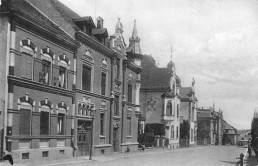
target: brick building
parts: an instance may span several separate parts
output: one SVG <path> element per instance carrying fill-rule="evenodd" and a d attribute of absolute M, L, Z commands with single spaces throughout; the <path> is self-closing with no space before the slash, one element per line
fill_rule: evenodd
<path fill-rule="evenodd" d="M 0 37 L 1 67 L 0 78 L 2 82 L 0 86 L 1 93 L 0 99 L 4 108 L 1 117 L 4 123 L 2 125 L 5 130 L 4 140 L 4 149 L 14 155 L 15 160 L 47 159 L 89 155 L 91 142 L 93 146 L 93 154 L 109 154 L 115 151 L 124 152 L 125 146 L 130 146 L 131 150 L 137 150 L 137 138 L 139 105 L 139 86 L 141 68 L 137 58 L 133 56 L 127 59 L 126 46 L 123 36 L 123 27 L 119 19 L 116 25 L 115 34 L 109 37 L 107 29 L 103 27 L 103 19 L 99 17 L 96 26 L 91 17 L 81 17 L 57 0 L 4 0 L 0 7 Z M 93 118 L 90 113 L 96 110 Z"/>
<path fill-rule="evenodd" d="M 179 148 L 180 124 L 180 102 L 179 89 L 181 85 L 180 78 L 176 75 L 176 71 L 174 62 L 170 61 L 167 66 L 167 68 L 160 68 L 156 66 L 154 59 L 150 56 L 144 55 L 142 62 L 143 71 L 141 75 L 142 77 L 142 83 L 140 91 L 141 95 L 140 96 L 141 109 L 142 113 L 146 120 L 145 122 L 145 126 L 148 124 L 160 124 L 164 125 L 165 129 L 165 137 L 168 141 L 168 148 Z"/>

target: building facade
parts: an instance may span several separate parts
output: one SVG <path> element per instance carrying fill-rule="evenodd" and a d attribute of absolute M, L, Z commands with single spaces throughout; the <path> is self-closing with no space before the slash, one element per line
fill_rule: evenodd
<path fill-rule="evenodd" d="M 180 113 L 181 123 L 184 124 L 189 124 L 189 131 L 184 131 L 185 135 L 183 135 L 181 134 L 182 139 L 186 139 L 185 138 L 189 139 L 189 145 L 192 146 L 196 145 L 197 137 L 197 112 L 197 107 L 198 101 L 196 96 L 195 95 L 195 81 L 193 78 L 192 82 L 192 86 L 190 87 L 184 87 L 180 88 L 179 93 L 180 97 L 181 95 L 180 109 L 181 115 Z"/>
<path fill-rule="evenodd" d="M 145 126 L 152 124 L 161 124 L 165 127 L 165 131 L 164 135 L 168 142 L 168 148 L 179 148 L 180 124 L 180 98 L 179 94 L 180 80 L 178 76 L 176 75 L 175 64 L 171 61 L 168 63 L 167 68 L 161 68 L 157 67 L 154 60 L 151 56 L 146 55 L 143 57 L 142 64 L 143 69 L 142 76 L 142 85 L 140 91 L 141 95 L 140 96 L 141 109 L 142 113 L 145 118 Z M 164 144 L 160 146 L 164 146 Z"/>
<path fill-rule="evenodd" d="M 92 153 L 96 155 L 117 152 L 125 152 L 127 145 L 132 150 L 137 150 L 137 140 L 139 105 L 139 89 L 141 65 L 137 56 L 126 56 L 128 48 L 124 41 L 122 23 L 118 19 L 115 30 L 115 34 L 109 37 L 107 29 L 103 27 L 103 19 L 99 16 L 96 26 L 91 17 L 81 17 L 57 0 L 48 0 L 44 1 L 34 0 L 10 0 L 3 1 L 0 7 L 1 31 L 0 30 L 1 42 L 0 50 L 2 59 L 0 63 L 1 67 L 0 78 L 3 83 L 0 87 L 2 92 L 0 98 L 3 113 L 1 117 L 3 121 L 2 127 L 5 131 L 4 134 L 3 149 L 12 154 L 17 161 L 34 159 L 50 159 L 66 157 L 90 155 L 92 144 Z"/>

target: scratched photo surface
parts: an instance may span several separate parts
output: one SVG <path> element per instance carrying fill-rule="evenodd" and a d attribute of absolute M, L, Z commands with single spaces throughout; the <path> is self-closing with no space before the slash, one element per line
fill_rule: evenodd
<path fill-rule="evenodd" d="M 258 99 L 258 0 L 108 0 L 1 0 L 0 5 L 0 151 L 0 166 L 10 165 L 25 166 L 93 165 L 126 166 L 138 165 L 143 166 L 179 166 L 258 165 Z"/>

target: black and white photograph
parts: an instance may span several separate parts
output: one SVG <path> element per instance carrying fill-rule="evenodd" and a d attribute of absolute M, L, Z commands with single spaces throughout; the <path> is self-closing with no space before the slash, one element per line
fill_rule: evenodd
<path fill-rule="evenodd" d="M 84 0 L 1 0 L 0 5 L 0 166 L 125 166 L 258 166 L 258 0 Z"/>

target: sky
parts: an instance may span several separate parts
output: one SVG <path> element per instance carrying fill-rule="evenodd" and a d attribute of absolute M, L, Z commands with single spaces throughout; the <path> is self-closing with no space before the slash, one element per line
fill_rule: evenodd
<path fill-rule="evenodd" d="M 258 106 L 258 0 L 158 0 L 75 0 L 59 0 L 81 16 L 91 16 L 94 20 L 100 15 L 104 20 L 104 25 L 108 30 L 109 35 L 114 34 L 116 22 L 120 17 L 124 30 L 124 36 L 127 46 L 133 29 L 134 19 L 136 20 L 138 35 L 141 39 L 141 49 L 143 54 L 152 55 L 160 67 L 166 67 L 171 58 L 171 45 L 173 48 L 172 58 L 176 65 L 176 73 L 181 79 L 183 87 L 191 86 L 193 76 L 195 80 L 195 89 L 198 100 L 198 107 L 211 107 L 215 102 L 215 108 L 223 111 L 224 118 L 229 124 L 238 129 L 250 129 L 252 117 L 255 110 Z"/>

